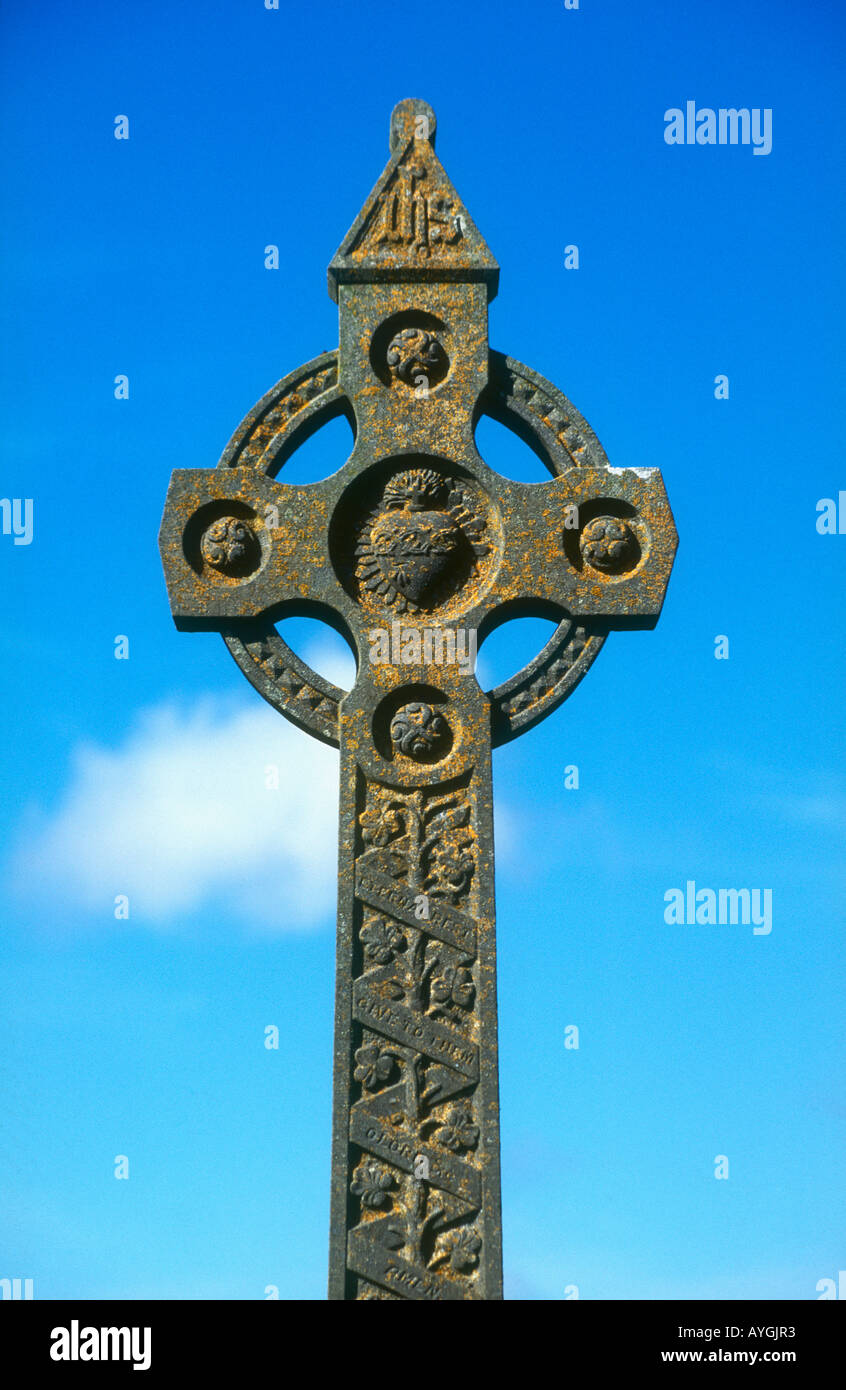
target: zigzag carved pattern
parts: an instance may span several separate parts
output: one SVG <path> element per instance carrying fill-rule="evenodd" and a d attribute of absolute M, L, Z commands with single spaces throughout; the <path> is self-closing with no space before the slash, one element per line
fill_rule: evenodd
<path fill-rule="evenodd" d="M 478 1026 L 474 1010 L 477 981 L 476 923 L 466 908 L 472 902 L 475 855 L 472 800 L 465 785 L 405 792 L 371 783 L 359 823 L 363 846 L 356 863 L 356 894 L 360 963 L 353 986 L 353 1016 L 359 1031 L 353 1074 L 361 1092 L 350 1111 L 352 1195 L 358 1199 L 359 1215 L 348 1236 L 348 1269 L 357 1276 L 357 1299 L 462 1300 L 476 1298 L 482 1238 L 474 1222 L 483 1202 L 478 1153 L 480 1124 L 474 1099 L 479 1077 Z"/>

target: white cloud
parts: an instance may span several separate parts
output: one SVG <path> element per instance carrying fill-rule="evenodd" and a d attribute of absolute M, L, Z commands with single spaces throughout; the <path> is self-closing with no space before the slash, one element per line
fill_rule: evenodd
<path fill-rule="evenodd" d="M 248 929 L 261 932 L 305 929 L 334 920 L 337 892 L 338 754 L 291 725 L 251 692 L 235 700 L 209 696 L 188 705 L 170 701 L 139 712 L 132 727 L 112 746 L 90 740 L 73 750 L 66 785 L 51 804 L 29 806 L 10 857 L 9 878 L 18 897 L 45 919 L 44 904 L 63 904 L 62 918 L 83 920 L 87 926 L 113 927 L 115 896 L 128 896 L 131 924 L 170 929 L 189 919 L 227 925 L 233 916 Z M 344 688 L 353 683 L 355 665 L 338 644 L 317 639 L 303 653 L 313 667 Z M 520 859 L 524 845 L 519 816 L 496 798 L 496 847 L 506 862 Z M 267 769 L 278 767 L 278 788 L 267 787 Z"/>
<path fill-rule="evenodd" d="M 144 711 L 123 741 L 113 749 L 89 743 L 75 749 L 69 783 L 56 805 L 32 809 L 13 854 L 12 877 L 18 892 L 31 900 L 47 893 L 112 925 L 115 894 L 129 896 L 131 920 L 168 927 L 198 912 L 224 917 L 232 913 L 250 927 L 265 931 L 304 928 L 333 917 L 335 904 L 338 779 L 338 754 L 305 735 L 255 697 L 246 704 L 211 698 L 192 703 L 190 712 L 169 703 Z M 268 766 L 279 767 L 278 790 L 265 785 Z"/>

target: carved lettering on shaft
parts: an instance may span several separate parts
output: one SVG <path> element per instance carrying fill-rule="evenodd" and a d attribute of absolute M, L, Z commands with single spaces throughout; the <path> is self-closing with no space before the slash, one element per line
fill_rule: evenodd
<path fill-rule="evenodd" d="M 360 1221 L 349 1234 L 350 1270 L 359 1276 L 359 1297 L 371 1297 L 367 1287 L 375 1280 L 409 1297 L 435 1299 L 474 1296 L 469 1286 L 478 1278 L 481 1239 L 474 1223 L 483 1201 L 478 1153 L 481 1124 L 474 1105 L 479 1076 L 479 1025 L 475 1011 L 478 984 L 473 879 L 476 863 L 472 786 L 465 780 L 452 788 L 401 790 L 370 782 L 358 815 L 360 843 L 356 872 L 361 967 L 353 986 L 353 1016 L 361 1028 L 353 1072 L 361 1093 L 350 1109 L 350 1141 L 363 1166 L 377 1159 L 391 1178 L 375 1185 L 390 1203 L 390 1217 L 367 1203 L 364 1187 L 360 1195 Z M 425 891 L 433 904 L 428 920 L 417 917 L 414 906 L 418 892 Z M 379 1243 L 393 1253 L 388 1260 L 374 1248 Z"/>

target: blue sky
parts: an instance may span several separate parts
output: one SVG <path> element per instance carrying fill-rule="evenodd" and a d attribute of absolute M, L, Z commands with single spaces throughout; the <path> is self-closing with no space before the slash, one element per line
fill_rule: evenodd
<path fill-rule="evenodd" d="M 189 6 L 11 1 L 2 12 L 3 497 L 34 500 L 31 545 L 0 534 L 4 708 L 0 1277 L 33 1277 L 36 1297 L 201 1298 L 324 1297 L 327 1254 L 333 996 L 336 755 L 286 724 L 248 687 L 215 634 L 177 634 L 170 619 L 155 539 L 171 469 L 213 466 L 238 421 L 277 378 L 337 342 L 337 311 L 325 292 L 325 267 L 385 164 L 389 111 L 402 96 L 425 97 L 438 112 L 438 155 L 503 269 L 490 342 L 551 378 L 589 419 L 614 465 L 661 467 L 682 539 L 663 615 L 654 633 L 615 633 L 575 695 L 536 731 L 495 754 L 505 1281 L 509 1298 L 559 1299 L 575 1284 L 582 1298 L 809 1298 L 846 1263 L 843 1217 L 844 536 L 817 532 L 817 502 L 846 488 L 842 443 L 843 14 L 836 4 L 718 3 L 462 3 L 441 11 L 376 3 L 265 8 L 259 0 Z M 700 886 L 772 889 L 773 928 L 666 925 L 663 893 L 692 879 Z M 686 104 L 772 109 L 773 147 L 666 145 L 663 112 Z M 480 654 L 483 684 L 503 680 L 545 642 L 548 624 L 524 621 L 496 631 Z M 541 480 L 541 464 L 499 426 L 483 421 L 476 439 L 489 464 L 519 478 Z M 333 632 L 299 621 L 289 639 L 319 669 L 349 684 L 352 661 Z M 311 440 L 286 477 L 325 477 L 347 457 L 350 430 L 340 421 Z M 266 244 L 279 245 L 282 270 L 264 269 Z M 266 1025 L 281 1027 L 280 1051 L 263 1048 Z M 129 115 L 130 140 L 113 139 L 116 115 Z M 130 896 L 130 920 L 113 918 L 118 893 Z M 266 764 L 281 766 L 280 789 L 264 787 Z M 114 660 L 116 635 L 129 636 L 130 660 Z M 117 374 L 129 375 L 130 399 L 114 400 Z M 130 1157 L 129 1181 L 114 1179 L 117 1154 Z M 579 270 L 563 268 L 568 244 L 579 245 Z M 729 1180 L 714 1179 L 715 1156 L 729 1157 Z M 563 788 L 567 765 L 579 765 L 579 789 Z M 729 376 L 729 399 L 714 399 L 716 375 Z M 729 660 L 714 660 L 716 636 L 729 637 Z M 580 1027 L 579 1050 L 563 1047 L 570 1024 Z"/>

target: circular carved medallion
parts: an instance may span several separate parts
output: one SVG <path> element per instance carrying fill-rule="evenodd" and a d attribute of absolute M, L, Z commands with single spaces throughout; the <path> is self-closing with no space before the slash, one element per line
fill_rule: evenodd
<path fill-rule="evenodd" d="M 449 726 L 445 718 L 425 702 L 411 702 L 401 707 L 394 716 L 390 725 L 390 735 L 392 743 L 399 752 L 416 760 L 427 760 L 444 747 L 449 735 Z"/>
<path fill-rule="evenodd" d="M 621 574 L 635 567 L 640 555 L 640 548 L 633 532 L 623 519 L 609 516 L 599 516 L 588 522 L 582 531 L 579 544 L 583 559 L 593 568 L 605 573 Z"/>
<path fill-rule="evenodd" d="M 458 466 L 432 455 L 410 454 L 380 461 L 357 476 L 338 500 L 331 518 L 329 544 L 331 560 L 337 579 L 369 620 L 372 616 L 387 621 L 401 614 L 432 614 L 445 621 L 470 610 L 493 577 L 501 551 L 501 529 L 497 510 L 479 483 Z"/>

